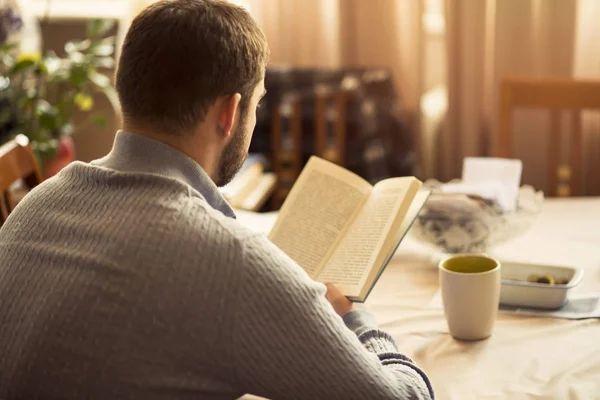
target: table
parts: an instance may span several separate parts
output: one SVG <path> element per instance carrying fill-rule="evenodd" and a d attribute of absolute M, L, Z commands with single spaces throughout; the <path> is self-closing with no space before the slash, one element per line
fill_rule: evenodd
<path fill-rule="evenodd" d="M 366 304 L 379 321 L 381 328 L 393 335 L 403 353 L 412 358 L 425 370 L 432 382 L 438 399 L 575 399 L 600 399 L 600 321 L 595 319 L 577 321 L 543 318 L 536 318 L 499 314 L 492 337 L 487 340 L 471 343 L 455 341 L 449 334 L 442 310 L 430 308 L 429 304 L 438 288 L 438 275 L 432 251 L 408 237 L 401 245 L 398 252 L 378 282 Z M 547 200 L 539 217 L 532 229 L 522 236 L 489 252 L 502 260 L 549 263 L 577 266 L 585 269 L 584 279 L 574 292 L 600 292 L 600 198 Z M 267 232 L 277 215 L 244 214 L 239 217 L 241 222 L 255 229 Z"/>

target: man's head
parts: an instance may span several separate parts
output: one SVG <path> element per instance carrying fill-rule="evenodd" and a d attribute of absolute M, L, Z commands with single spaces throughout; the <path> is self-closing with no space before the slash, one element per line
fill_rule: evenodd
<path fill-rule="evenodd" d="M 264 93 L 264 75 L 269 52 L 265 37 L 249 14 L 243 9 L 224 1 L 212 0 L 164 0 L 153 4 L 135 18 L 125 39 L 116 76 L 116 84 L 123 111 L 125 127 L 175 145 L 202 165 L 219 186 L 226 184 L 240 168 L 246 157 L 256 120 L 255 112 L 258 102 Z"/>

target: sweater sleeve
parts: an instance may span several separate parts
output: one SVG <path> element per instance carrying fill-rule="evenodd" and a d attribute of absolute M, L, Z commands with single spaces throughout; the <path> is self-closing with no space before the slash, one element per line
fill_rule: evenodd
<path fill-rule="evenodd" d="M 367 399 L 433 399 L 433 392 L 427 377 L 411 360 L 399 353 L 391 336 L 377 328 L 373 317 L 365 311 L 353 311 L 340 318 L 325 298 L 325 286 L 310 279 L 301 268 L 261 234 L 244 240 L 244 254 L 239 287 L 235 288 L 237 295 L 233 349 L 236 367 L 236 379 L 242 391 L 272 399 Z"/>

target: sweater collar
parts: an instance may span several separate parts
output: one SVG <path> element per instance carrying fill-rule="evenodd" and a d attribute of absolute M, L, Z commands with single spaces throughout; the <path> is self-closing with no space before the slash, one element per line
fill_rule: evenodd
<path fill-rule="evenodd" d="M 131 172 L 155 174 L 179 180 L 190 186 L 198 196 L 202 198 L 213 208 L 220 211 L 226 216 L 235 218 L 235 213 L 220 192 L 216 185 L 197 162 L 178 150 L 166 144 L 147 137 L 119 130 L 115 139 L 113 147 L 109 154 L 102 158 L 91 163 L 98 166 L 125 172 Z"/>

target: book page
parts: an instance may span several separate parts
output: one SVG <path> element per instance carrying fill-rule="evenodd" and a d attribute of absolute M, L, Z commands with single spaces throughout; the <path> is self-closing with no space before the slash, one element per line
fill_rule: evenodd
<path fill-rule="evenodd" d="M 329 261 L 317 278 L 321 282 L 331 282 L 343 286 L 346 295 L 351 296 L 357 295 L 365 278 L 368 274 L 384 243 L 385 239 L 401 205 L 406 187 L 400 186 L 384 187 L 372 192 L 367 201 L 351 226 L 343 240 L 331 257 Z"/>
<path fill-rule="evenodd" d="M 275 244 L 297 263 L 313 278 L 324 264 L 372 189 L 371 185 L 357 176 L 332 163 L 313 157 L 304 169 L 285 202 L 269 238 Z"/>

